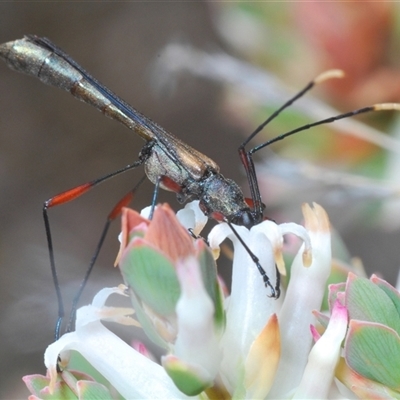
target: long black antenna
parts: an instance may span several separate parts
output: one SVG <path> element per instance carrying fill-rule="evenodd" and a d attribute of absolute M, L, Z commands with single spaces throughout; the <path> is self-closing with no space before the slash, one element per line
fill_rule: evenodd
<path fill-rule="evenodd" d="M 343 71 L 339 69 L 333 69 L 324 72 L 319 75 L 314 79 L 310 82 L 301 90 L 295 95 L 287 101 L 279 108 L 275 111 L 247 137 L 245 141 L 241 144 L 240 148 L 244 148 L 259 132 L 263 130 L 266 125 L 274 119 L 284 110 L 289 107 L 297 100 L 302 97 L 308 92 L 316 85 L 321 83 L 327 80 L 337 78 L 343 78 L 345 75 Z"/>
<path fill-rule="evenodd" d="M 312 123 L 307 124 L 302 126 L 280 135 L 274 138 L 251 149 L 248 153 L 252 154 L 271 144 L 284 139 L 289 136 L 293 135 L 299 132 L 307 130 L 311 128 L 319 125 L 328 124 L 338 120 L 369 112 L 376 111 L 400 110 L 400 103 L 380 103 L 373 105 L 369 106 L 331 117 Z"/>
<path fill-rule="evenodd" d="M 259 132 L 263 130 L 265 126 L 279 115 L 284 110 L 293 104 L 297 100 L 303 96 L 308 92 L 316 85 L 325 81 L 326 80 L 336 78 L 340 78 L 344 76 L 344 71 L 337 69 L 332 69 L 320 74 L 310 82 L 299 92 L 291 98 L 273 113 L 247 137 L 246 141 L 243 141 L 238 150 L 241 161 L 245 169 L 253 203 L 253 218 L 255 223 L 261 222 L 263 211 L 263 205 L 259 189 L 254 163 L 252 157 L 252 155 L 257 149 L 246 150 L 245 147 Z"/>

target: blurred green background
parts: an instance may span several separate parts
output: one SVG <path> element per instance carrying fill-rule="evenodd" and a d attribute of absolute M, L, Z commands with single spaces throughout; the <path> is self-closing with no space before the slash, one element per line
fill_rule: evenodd
<path fill-rule="evenodd" d="M 392 2 L 360 3 L 223 3 L 189 2 L 139 3 L 27 3 L 0 3 L 0 43 L 20 38 L 29 33 L 49 37 L 102 82 L 135 107 L 161 125 L 218 162 L 223 174 L 247 186 L 237 155 L 238 144 L 276 107 L 321 72 L 330 68 L 343 68 L 347 79 L 326 82 L 276 121 L 258 138 L 260 142 L 308 121 L 311 115 L 326 117 L 323 101 L 341 112 L 383 101 L 400 101 L 399 46 L 399 7 Z M 0 398 L 25 398 L 28 394 L 19 378 L 27 373 L 44 373 L 43 352 L 52 339 L 57 306 L 50 273 L 41 209 L 44 201 L 59 192 L 117 169 L 135 160 L 143 142 L 126 129 L 63 92 L 45 86 L 35 79 L 14 72 L 0 64 L 0 151 L 1 179 L 0 294 Z M 352 255 L 360 257 L 369 273 L 378 271 L 392 283 L 396 281 L 400 258 L 398 251 L 400 215 L 398 203 L 398 150 L 394 144 L 391 152 L 344 133 L 365 130 L 350 124 L 342 127 L 342 133 L 327 127 L 298 135 L 262 151 L 256 159 L 263 162 L 258 174 L 268 215 L 278 222 L 301 221 L 300 203 L 317 201 L 327 209 L 333 225 L 344 239 Z M 107 214 L 114 204 L 141 176 L 140 170 L 110 181 L 75 202 L 50 211 L 60 278 L 68 304 L 91 256 Z M 119 272 L 111 267 L 118 247 L 116 239 L 119 228 L 115 223 L 82 302 L 88 302 L 99 288 L 120 283 Z M 395 137 L 399 118 L 393 113 L 378 113 L 361 118 L 363 122 Z M 152 187 L 148 182 L 135 200 L 134 206 L 139 209 L 150 203 Z M 164 46 L 177 46 L 183 52 L 166 62 Z M 159 199 L 177 205 L 173 195 L 162 192 Z M 180 74 L 166 72 L 179 69 Z"/>

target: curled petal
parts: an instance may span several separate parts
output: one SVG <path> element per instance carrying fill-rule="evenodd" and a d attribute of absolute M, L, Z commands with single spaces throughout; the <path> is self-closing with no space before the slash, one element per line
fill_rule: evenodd
<path fill-rule="evenodd" d="M 282 236 L 289 233 L 293 234 L 303 240 L 304 245 L 303 250 L 303 263 L 305 267 L 310 267 L 312 260 L 312 253 L 311 240 L 308 232 L 303 226 L 293 223 L 284 223 L 279 225 L 280 233 Z"/>
<path fill-rule="evenodd" d="M 48 347 L 45 353 L 45 363 L 50 373 L 51 380 L 55 383 L 57 376 L 57 361 L 59 354 L 63 359 L 70 350 L 76 350 L 96 369 L 108 380 L 123 397 L 130 398 L 152 399 L 157 398 L 187 398 L 175 386 L 162 367 L 154 363 L 131 347 L 102 325 L 99 319 L 95 320 L 92 316 L 87 319 L 87 309 L 83 314 L 78 309 L 77 318 L 77 331 L 63 335 L 59 340 Z"/>
<path fill-rule="evenodd" d="M 211 231 L 208 237 L 208 242 L 213 254 L 214 258 L 214 259 L 218 259 L 220 254 L 220 247 L 221 243 L 227 238 L 232 236 L 229 235 L 232 235 L 232 231 L 228 225 L 224 223 L 223 223 L 216 225 Z"/>
<path fill-rule="evenodd" d="M 140 326 L 140 324 L 129 315 L 135 314 L 133 308 L 111 307 L 105 306 L 105 302 L 111 294 L 117 294 L 125 296 L 126 285 L 121 285 L 116 288 L 105 288 L 99 291 L 94 297 L 91 305 L 81 307 L 79 310 L 79 317 L 76 322 L 76 328 L 78 329 L 80 324 L 87 324 L 91 322 L 100 320 L 114 322 L 125 325 Z"/>
<path fill-rule="evenodd" d="M 199 235 L 204 227 L 208 221 L 208 219 L 200 209 L 198 200 L 186 204 L 184 208 L 178 211 L 176 215 L 181 224 L 188 230 L 191 229 L 195 235 Z"/>
<path fill-rule="evenodd" d="M 282 275 L 286 275 L 286 271 L 282 253 L 283 243 L 283 236 L 280 227 L 276 223 L 272 221 L 266 220 L 262 224 L 256 225 L 253 229 L 254 232 L 259 231 L 263 233 L 267 237 L 271 244 L 273 249 L 274 259 L 279 271 Z"/>
<path fill-rule="evenodd" d="M 208 241 L 209 245 L 212 250 L 217 249 L 219 249 L 220 244 L 227 238 L 233 235 L 232 231 L 228 225 L 224 223 L 223 223 L 216 225 L 211 231 L 208 237 Z"/>

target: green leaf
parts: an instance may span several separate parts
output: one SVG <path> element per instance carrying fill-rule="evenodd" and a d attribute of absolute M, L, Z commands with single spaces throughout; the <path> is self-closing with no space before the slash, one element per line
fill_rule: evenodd
<path fill-rule="evenodd" d="M 220 287 L 218 283 L 217 274 L 216 264 L 214 259 L 208 247 L 204 246 L 204 248 L 200 250 L 198 259 L 200 264 L 203 282 L 208 294 L 213 302 L 215 311 L 214 314 L 214 319 L 216 326 L 223 330 L 225 326 L 225 313 L 224 309 L 223 296 L 221 292 Z"/>
<path fill-rule="evenodd" d="M 78 398 L 68 386 L 65 382 L 58 382 L 56 383 L 54 391 L 51 395 L 48 387 L 42 390 L 39 397 L 43 400 L 75 400 Z"/>
<path fill-rule="evenodd" d="M 397 391 L 400 391 L 400 336 L 392 329 L 377 323 L 354 321 L 350 321 L 349 329 L 345 345 L 345 358 L 348 365 L 358 373 L 369 379 L 379 382 Z"/>
<path fill-rule="evenodd" d="M 161 337 L 155 328 L 152 321 L 146 312 L 143 308 L 142 304 L 139 300 L 134 292 L 130 288 L 130 297 L 133 307 L 135 310 L 137 318 L 141 325 L 148 338 L 154 342 L 157 345 L 164 349 L 168 350 L 169 346 L 165 339 Z"/>
<path fill-rule="evenodd" d="M 349 314 L 349 319 L 374 322 L 380 323 L 394 329 L 398 333 L 400 333 L 400 319 L 399 314 L 393 302 L 383 290 L 369 280 L 365 278 L 356 277 L 355 275 L 349 273 L 346 292 L 346 304 Z"/>
<path fill-rule="evenodd" d="M 176 357 L 170 355 L 163 358 L 163 365 L 167 373 L 173 381 L 177 388 L 183 393 L 189 396 L 194 396 L 199 394 L 209 387 L 214 383 L 205 377 L 206 373 L 202 368 L 187 364 Z"/>
<path fill-rule="evenodd" d="M 387 282 L 381 279 L 375 275 L 372 275 L 370 279 L 371 279 L 371 283 L 372 282 L 385 292 L 386 294 L 392 301 L 397 310 L 397 311 L 400 316 L 400 293 L 392 286 Z"/>
<path fill-rule="evenodd" d="M 79 352 L 73 350 L 69 352 L 68 371 L 79 381 L 90 381 L 98 383 L 96 384 L 101 384 L 109 389 L 106 390 L 112 390 L 113 395 L 112 398 L 115 399 L 123 399 L 123 398 L 106 378 L 95 369 Z M 66 372 L 64 370 L 63 374 Z"/>
<path fill-rule="evenodd" d="M 77 389 L 80 400 L 109 400 L 113 398 L 113 397 L 109 391 L 105 386 L 101 384 L 96 382 L 86 381 L 82 380 L 82 381 L 77 382 Z"/>
<path fill-rule="evenodd" d="M 120 267 L 125 283 L 130 287 L 139 299 L 157 313 L 163 316 L 173 315 L 175 311 L 175 307 L 180 295 L 180 287 L 174 267 L 169 258 L 165 256 L 150 246 L 137 241 L 135 245 L 131 248 L 126 256 L 121 260 Z"/>

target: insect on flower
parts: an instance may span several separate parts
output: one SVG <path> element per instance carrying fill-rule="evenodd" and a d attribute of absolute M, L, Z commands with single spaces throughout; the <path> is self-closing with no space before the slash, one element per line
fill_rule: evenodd
<path fill-rule="evenodd" d="M 399 104 L 378 104 L 335 116 L 302 126 L 281 135 L 246 151 L 246 146 L 267 124 L 295 101 L 306 93 L 314 86 L 330 78 L 341 77 L 343 73 L 337 70 L 330 70 L 320 75 L 284 104 L 261 124 L 239 147 L 239 155 L 246 172 L 252 199 L 245 198 L 239 186 L 233 181 L 224 177 L 219 170 L 219 166 L 211 159 L 185 143 L 130 106 L 89 74 L 67 54 L 46 38 L 29 35 L 21 39 L 6 43 L 0 46 L 0 55 L 10 68 L 39 78 L 42 82 L 68 91 L 77 98 L 95 107 L 105 115 L 123 124 L 143 138 L 146 142 L 139 154 L 138 160 L 114 172 L 61 193 L 44 202 L 43 214 L 50 258 L 51 270 L 58 298 L 59 310 L 55 332 L 56 340 L 60 335 L 61 324 L 64 314 L 64 308 L 56 269 L 48 209 L 74 200 L 102 182 L 119 174 L 143 165 L 147 176 L 155 185 L 152 202 L 153 210 L 156 203 L 159 188 L 175 192 L 180 203 L 197 199 L 203 213 L 214 220 L 227 223 L 234 234 L 244 247 L 258 269 L 271 298 L 278 298 L 280 294 L 280 284 L 279 273 L 276 268 L 276 284 L 272 284 L 262 265 L 237 232 L 234 225 L 241 225 L 249 228 L 261 222 L 264 218 L 263 212 L 264 208 L 259 190 L 253 158 L 254 153 L 273 143 L 301 131 L 337 120 L 372 111 L 400 109 Z M 67 330 L 71 329 L 77 303 L 88 278 L 104 239 L 110 222 L 119 214 L 123 206 L 132 199 L 133 190 L 119 202 L 108 216 L 108 220 L 89 268 L 74 301 Z"/>

